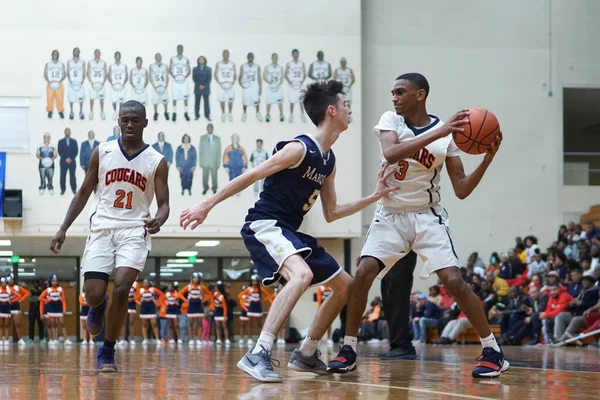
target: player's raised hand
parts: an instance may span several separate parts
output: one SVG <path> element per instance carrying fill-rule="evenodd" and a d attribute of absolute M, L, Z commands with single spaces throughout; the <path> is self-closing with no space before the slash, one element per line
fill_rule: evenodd
<path fill-rule="evenodd" d="M 66 233 L 65 231 L 61 229 L 54 236 L 51 242 L 50 249 L 54 254 L 59 254 L 62 246 L 66 238 Z"/>
<path fill-rule="evenodd" d="M 153 219 L 144 219 L 143 222 L 144 222 L 144 226 L 150 234 L 155 234 L 159 232 L 160 230 L 161 225 L 162 225 L 160 221 L 155 218 L 151 218 Z"/>
<path fill-rule="evenodd" d="M 437 132 L 439 138 L 445 137 L 452 133 L 457 132 L 464 132 L 464 128 L 461 128 L 462 125 L 469 123 L 469 109 L 462 109 L 455 114 L 448 120 L 439 128 L 434 131 Z"/>
<path fill-rule="evenodd" d="M 198 225 L 202 224 L 207 217 L 210 210 L 209 206 L 204 203 L 206 202 L 202 202 L 194 206 L 183 211 L 180 216 L 180 226 L 185 230 L 189 225 L 191 230 L 194 230 Z"/>
<path fill-rule="evenodd" d="M 394 167 L 390 172 L 386 174 L 386 170 L 389 165 L 386 161 L 381 167 L 378 173 L 378 181 L 376 190 L 374 194 L 375 194 L 377 198 L 381 198 L 386 196 L 390 193 L 394 191 L 400 190 L 399 186 L 395 187 L 391 187 L 386 184 L 387 180 L 393 175 L 397 172 Z"/>
<path fill-rule="evenodd" d="M 501 144 L 503 137 L 502 131 L 500 130 L 497 135 L 495 139 L 487 150 L 484 157 L 484 162 L 490 163 L 493 159 L 499 148 Z"/>

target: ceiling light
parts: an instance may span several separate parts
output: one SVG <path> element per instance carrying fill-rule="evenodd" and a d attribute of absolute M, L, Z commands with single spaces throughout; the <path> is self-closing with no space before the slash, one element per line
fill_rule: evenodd
<path fill-rule="evenodd" d="M 11 251 L 0 251 L 0 256 L 12 256 L 13 254 L 13 252 Z"/>
<path fill-rule="evenodd" d="M 180 252 L 176 253 L 176 257 L 186 257 L 197 256 L 198 252 L 196 251 L 178 251 Z M 11 254 L 9 255 L 12 255 L 12 251 Z M 1 255 L 1 251 L 0 253 Z"/>
<path fill-rule="evenodd" d="M 169 272 L 183 272 L 183 269 L 173 268 L 174 269 L 161 267 L 161 273 L 162 275 L 162 271 Z"/>
<path fill-rule="evenodd" d="M 35 257 L 34 259 L 33 257 L 31 260 L 32 263 L 35 263 L 36 261 Z"/>
<path fill-rule="evenodd" d="M 220 241 L 216 240 L 201 240 L 197 242 L 196 242 L 195 246 L 198 247 L 215 247 L 219 245 L 220 243 Z"/>
<path fill-rule="evenodd" d="M 26 272 L 22 273 L 19 273 L 19 276 L 22 277 L 32 277 L 36 276 L 36 273 L 34 272 Z"/>
<path fill-rule="evenodd" d="M 0 246 L 11 246 L 11 240 L 0 240 Z"/>
<path fill-rule="evenodd" d="M 153 272 L 148 275 L 152 276 L 156 276 L 156 273 Z"/>
<path fill-rule="evenodd" d="M 189 260 L 186 258 L 181 258 L 179 259 L 169 259 L 168 258 L 167 263 L 172 263 L 185 264 L 189 263 Z"/>
<path fill-rule="evenodd" d="M 19 259 L 19 263 L 24 263 L 25 261 L 25 259 L 21 258 Z"/>
<path fill-rule="evenodd" d="M 172 276 L 175 274 L 171 273 L 161 273 L 161 276 Z"/>
<path fill-rule="evenodd" d="M 167 264 L 166 267 L 169 268 L 192 268 L 193 266 L 193 264 Z M 160 267 L 163 268 L 165 268 L 165 266 Z"/>

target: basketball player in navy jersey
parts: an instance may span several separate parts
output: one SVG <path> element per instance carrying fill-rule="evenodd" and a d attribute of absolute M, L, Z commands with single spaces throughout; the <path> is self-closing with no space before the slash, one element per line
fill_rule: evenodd
<path fill-rule="evenodd" d="M 271 350 L 275 338 L 300 297 L 309 287 L 326 283 L 334 292 L 318 311 L 307 336 L 300 348 L 295 350 L 287 366 L 291 369 L 319 374 L 326 374 L 326 366 L 318 357 L 317 349 L 319 341 L 339 313 L 346 301 L 347 289 L 352 279 L 314 238 L 298 231 L 304 216 L 315 203 L 320 193 L 325 219 L 329 222 L 354 214 L 392 192 L 385 184 L 387 177 L 380 171 L 377 189 L 372 195 L 348 204 L 338 204 L 335 189 L 335 156 L 331 148 L 341 133 L 347 129 L 351 111 L 345 104 L 342 83 L 335 81 L 312 83 L 304 93 L 303 104 L 307 113 L 317 128 L 315 134 L 302 134 L 291 140 L 278 143 L 271 158 L 233 180 L 209 199 L 184 211 L 180 218 L 181 227 L 193 229 L 204 222 L 212 208 L 261 179 L 266 178 L 260 198 L 249 212 L 240 232 L 264 285 L 269 286 L 281 281 L 285 285 L 272 304 L 255 348 L 247 353 L 236 366 L 260 381 L 281 382 L 283 377 L 272 369 Z"/>
<path fill-rule="evenodd" d="M 108 295 L 106 295 L 109 277 L 113 274 L 114 286 L 106 327 L 104 345 L 98 349 L 97 364 L 99 372 L 116 372 L 115 353 L 115 343 L 128 312 L 128 298 L 131 287 L 144 267 L 150 248 L 150 235 L 158 232 L 169 216 L 168 166 L 163 156 L 143 141 L 143 132 L 148 123 L 145 106 L 135 100 L 124 102 L 119 111 L 119 126 L 123 134 L 118 140 L 102 143 L 93 151 L 88 172 L 81 187 L 71 202 L 63 223 L 52 240 L 50 249 L 58 255 L 66 237 L 66 232 L 85 206 L 90 195 L 97 185 L 97 195 L 90 211 L 90 232 L 82 259 L 82 270 L 87 302 L 91 306 L 87 319 L 88 332 L 95 337 L 103 330 Z M 150 216 L 149 208 L 156 195 L 158 209 L 154 218 Z"/>

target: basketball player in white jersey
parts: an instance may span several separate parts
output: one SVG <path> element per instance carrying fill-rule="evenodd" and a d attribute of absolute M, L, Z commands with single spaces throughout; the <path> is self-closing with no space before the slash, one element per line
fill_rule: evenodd
<path fill-rule="evenodd" d="M 345 57 L 342 57 L 340 61 L 340 67 L 334 71 L 333 79 L 341 82 L 344 86 L 345 99 L 347 104 L 349 108 L 351 108 L 352 98 L 352 87 L 355 82 L 355 76 L 354 72 L 351 68 L 347 67 L 347 61 Z"/>
<path fill-rule="evenodd" d="M 399 189 L 380 201 L 365 240 L 356 276 L 350 287 L 347 307 L 346 334 L 339 356 L 328 363 L 328 372 L 347 372 L 356 368 L 356 350 L 357 336 L 362 314 L 366 305 L 368 292 L 376 276 L 382 278 L 393 265 L 412 250 L 420 256 L 424 263 L 420 278 L 427 279 L 435 272 L 448 293 L 457 301 L 459 307 L 466 315 L 480 337 L 483 349 L 479 364 L 472 372 L 473 377 L 496 377 L 510 367 L 489 327 L 482 303 L 460 275 L 457 254 L 448 224 L 448 214 L 440 202 L 440 175 L 444 162 L 455 193 L 461 199 L 466 198 L 476 188 L 493 159 L 501 143 L 503 133 L 499 132 L 480 164 L 471 175 L 466 176 L 460 156 L 461 152 L 453 141 L 451 133 L 464 131 L 460 126 L 468 122 L 468 110 L 459 111 L 446 123 L 427 113 L 426 100 L 429 90 L 429 85 L 425 77 L 417 73 L 408 73 L 398 77 L 392 87 L 392 100 L 395 110 L 385 112 L 373 132 L 380 140 L 383 162 L 387 163 L 386 172 L 396 172 L 387 182 Z"/>
<path fill-rule="evenodd" d="M 67 62 L 67 74 L 69 82 L 68 100 L 70 105 L 70 112 L 69 117 L 72 121 L 74 118 L 73 103 L 78 101 L 80 106 L 79 117 L 82 121 L 84 119 L 83 108 L 83 103 L 85 99 L 85 93 L 83 85 L 85 78 L 85 62 L 80 57 L 80 49 L 76 46 L 73 50 L 73 58 Z"/>
<path fill-rule="evenodd" d="M 287 63 L 285 73 L 286 81 L 287 79 L 289 85 L 288 90 L 288 94 L 290 105 L 290 111 L 289 122 L 293 123 L 293 116 L 294 104 L 300 102 L 300 107 L 301 121 L 306 123 L 306 117 L 303 103 L 299 101 L 303 82 L 306 78 L 306 71 L 305 64 L 298 59 L 299 55 L 299 51 L 295 48 L 292 52 L 293 59 Z"/>
<path fill-rule="evenodd" d="M 175 123 L 176 119 L 177 101 L 182 99 L 184 103 L 184 116 L 186 121 L 190 121 L 188 110 L 189 87 L 188 84 L 187 79 L 191 73 L 191 69 L 189 59 L 183 55 L 183 47 L 181 44 L 177 46 L 177 55 L 171 58 L 170 62 L 169 71 L 175 82 L 172 86 L 172 92 L 173 108 L 172 119 Z"/>
<path fill-rule="evenodd" d="M 118 115 L 117 110 L 117 104 L 121 105 L 124 102 L 126 93 L 125 86 L 128 80 L 128 69 L 125 63 L 121 63 L 121 54 L 118 50 L 114 55 L 115 62 L 109 66 L 108 79 L 111 84 L 111 99 L 113 107 L 113 119 L 117 120 Z"/>
<path fill-rule="evenodd" d="M 153 118 L 156 122 L 158 118 L 158 104 L 162 103 L 164 107 L 164 116 L 166 120 L 169 120 L 168 105 L 168 99 L 167 88 L 169 81 L 168 66 L 162 62 L 162 57 L 160 53 L 155 53 L 155 63 L 151 64 L 149 68 L 150 81 L 153 88 L 151 96 L 151 101 L 154 106 L 154 113 Z"/>
<path fill-rule="evenodd" d="M 44 77 L 47 82 L 46 95 L 47 93 L 47 105 L 46 110 L 48 113 L 48 118 L 52 118 L 52 115 L 54 107 L 59 111 L 59 115 L 62 120 L 64 117 L 64 86 L 62 82 L 66 77 L 65 65 L 59 60 L 59 54 L 58 50 L 53 50 L 51 54 L 51 61 L 46 63 L 44 71 Z"/>
<path fill-rule="evenodd" d="M 91 85 L 90 90 L 90 108 L 89 119 L 92 120 L 94 115 L 93 110 L 95 100 L 99 99 L 101 114 L 101 119 L 105 120 L 104 106 L 105 88 L 104 86 L 107 79 L 107 63 L 101 59 L 101 53 L 99 49 L 94 50 L 94 58 L 88 62 L 87 73 L 88 81 L 89 79 Z"/>
<path fill-rule="evenodd" d="M 146 90 L 148 83 L 148 73 L 147 69 L 143 68 L 143 61 L 141 57 L 136 57 L 136 67 L 132 68 L 130 72 L 129 81 L 132 86 L 132 94 L 131 98 L 141 103 L 145 106 L 147 103 L 147 90 Z"/>
<path fill-rule="evenodd" d="M 278 64 L 278 53 L 272 53 L 272 63 L 266 66 L 264 70 L 263 78 L 268 84 L 268 89 L 266 99 L 266 116 L 265 118 L 266 122 L 270 122 L 270 110 L 272 104 L 278 104 L 280 113 L 279 121 L 284 122 L 283 107 L 283 90 L 282 86 L 283 80 L 283 67 Z"/>
<path fill-rule="evenodd" d="M 256 117 L 259 122 L 262 121 L 262 116 L 259 110 L 260 106 L 260 96 L 262 93 L 262 83 L 260 70 L 260 66 L 254 62 L 254 56 L 251 51 L 247 56 L 247 63 L 242 64 L 240 68 L 239 84 L 242 86 L 243 104 L 243 109 L 242 122 L 245 122 L 247 118 L 247 106 L 256 106 Z"/>
<path fill-rule="evenodd" d="M 88 172 L 80 189 L 72 200 L 62 225 L 52 240 L 50 249 L 58 255 L 65 240 L 67 230 L 84 208 L 91 193 L 97 184 L 97 193 L 90 211 L 90 230 L 82 260 L 82 268 L 86 298 L 90 308 L 87 318 L 87 329 L 92 336 L 98 335 L 105 325 L 104 319 L 108 298 L 107 292 L 108 280 L 112 273 L 114 283 L 111 305 L 107 315 L 104 344 L 97 352 L 97 367 L 100 372 L 117 372 L 114 356 L 114 346 L 128 312 L 129 290 L 144 267 L 150 248 L 150 236 L 158 232 L 169 216 L 169 195 L 167 177 L 167 164 L 163 156 L 143 141 L 143 132 L 147 124 L 145 107 L 139 102 L 131 100 L 124 103 L 119 112 L 119 124 L 123 134 L 119 140 L 102 143 L 93 151 Z M 149 208 L 155 196 L 158 207 L 156 214 L 152 219 Z"/>
<path fill-rule="evenodd" d="M 237 73 L 234 62 L 229 60 L 229 50 L 223 50 L 223 59 L 216 64 L 214 75 L 215 79 L 219 85 L 219 88 L 217 98 L 220 103 L 221 109 L 222 110 L 221 121 L 225 122 L 226 117 L 225 110 L 225 103 L 228 103 L 228 108 L 229 112 L 228 116 L 229 122 L 233 121 L 232 112 L 232 107 L 235 96 L 234 83 L 237 79 Z"/>
<path fill-rule="evenodd" d="M 324 52 L 320 50 L 317 54 L 317 60 L 312 63 L 309 68 L 308 75 L 311 79 L 316 80 L 327 80 L 331 79 L 332 75 L 332 69 L 330 63 L 324 60 Z"/>

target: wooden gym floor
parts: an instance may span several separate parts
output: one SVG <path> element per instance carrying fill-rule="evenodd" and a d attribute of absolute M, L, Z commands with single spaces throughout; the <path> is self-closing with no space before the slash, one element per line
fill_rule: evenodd
<path fill-rule="evenodd" d="M 472 379 L 470 373 L 482 348 L 475 345 L 432 346 L 428 345 L 416 347 L 420 359 L 413 361 L 380 361 L 376 356 L 387 349 L 386 345 L 360 344 L 358 370 L 347 375 L 321 376 L 297 373 L 287 370 L 286 365 L 294 345 L 279 346 L 274 349 L 274 358 L 280 359 L 286 382 L 279 384 L 262 384 L 237 369 L 235 365 L 247 349 L 233 345 L 229 348 L 206 347 L 189 349 L 186 344 L 179 348 L 168 345 L 160 348 L 138 344 L 134 347 L 118 348 L 117 359 L 120 372 L 116 374 L 97 374 L 95 368 L 96 347 L 80 346 L 49 348 L 36 345 L 21 349 L 17 347 L 0 348 L 0 399 L 145 399 L 345 399 L 520 399 L 597 399 L 600 388 L 600 350 L 590 348 L 506 347 L 505 351 L 512 368 L 499 379 Z M 324 360 L 331 358 L 337 346 L 324 346 L 322 350 Z"/>

